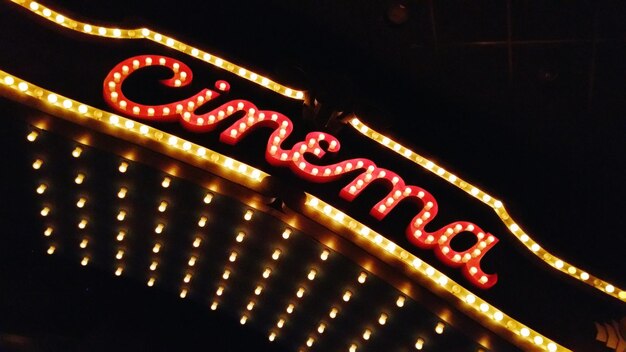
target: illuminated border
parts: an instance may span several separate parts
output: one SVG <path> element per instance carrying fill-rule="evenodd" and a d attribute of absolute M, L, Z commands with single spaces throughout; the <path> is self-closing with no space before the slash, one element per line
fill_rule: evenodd
<path fill-rule="evenodd" d="M 491 207 L 513 235 L 531 252 L 546 263 L 560 271 L 605 293 L 622 301 L 626 302 L 626 291 L 584 271 L 552 254 L 544 249 L 522 229 L 513 219 L 506 210 L 503 202 L 495 198 L 466 181 L 448 171 L 397 142 L 363 124 L 358 118 L 354 117 L 348 122 L 352 127 L 363 135 L 377 142 L 432 173 L 451 184 L 463 190 L 474 198 Z"/>
<path fill-rule="evenodd" d="M 195 47 L 186 44 L 169 36 L 160 33 L 147 28 L 125 29 L 111 27 L 99 26 L 79 21 L 65 16 L 60 13 L 40 4 L 36 1 L 18 0 L 9 0 L 53 23 L 72 30 L 85 34 L 108 38 L 121 39 L 146 39 L 186 54 L 219 68 L 223 69 L 263 87 L 274 91 L 282 95 L 293 99 L 302 100 L 305 98 L 305 92 L 282 85 L 270 79 L 224 59 L 213 55 Z"/>
<path fill-rule="evenodd" d="M 457 306 L 516 335 L 523 341 L 532 345 L 541 350 L 553 352 L 570 350 L 507 315 L 459 284 L 406 250 L 325 202 L 311 195 L 306 192 L 306 205 L 315 211 L 350 230 L 354 240 L 359 237 L 368 240 L 379 252 L 373 254 L 384 261 L 385 255 L 391 255 L 405 263 L 413 273 L 425 280 L 431 280 L 443 290 L 459 299 Z M 23 98 L 28 97 L 52 108 L 60 109 L 67 112 L 58 116 L 82 125 L 86 119 L 94 120 L 113 129 L 104 133 L 115 136 L 117 132 L 130 132 L 140 139 L 146 139 L 185 153 L 202 161 L 234 171 L 251 181 L 260 182 L 270 174 L 208 149 L 147 125 L 82 103 L 45 89 L 0 70 L 0 90 Z"/>

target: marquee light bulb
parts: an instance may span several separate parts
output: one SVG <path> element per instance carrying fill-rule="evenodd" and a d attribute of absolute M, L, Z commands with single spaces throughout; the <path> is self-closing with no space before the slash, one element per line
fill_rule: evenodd
<path fill-rule="evenodd" d="M 54 253 L 56 249 L 57 248 L 53 245 L 49 246 L 49 247 L 47 251 L 47 254 L 51 255 L 54 254 Z"/>
<path fill-rule="evenodd" d="M 415 348 L 418 350 L 422 350 L 424 345 L 424 340 L 422 338 L 418 338 L 415 344 Z"/>
<path fill-rule="evenodd" d="M 213 194 L 209 193 L 207 193 L 204 198 L 203 201 L 206 204 L 210 204 L 213 198 Z"/>
<path fill-rule="evenodd" d="M 33 162 L 32 167 L 32 168 L 36 170 L 40 169 L 43 163 L 44 162 L 40 159 L 37 159 Z"/>
<path fill-rule="evenodd" d="M 36 190 L 36 193 L 41 194 L 43 194 L 47 188 L 48 187 L 44 184 L 40 184 Z"/>
<path fill-rule="evenodd" d="M 34 142 L 37 138 L 39 135 L 37 131 L 31 131 L 27 136 L 27 140 L 30 142 Z"/>
<path fill-rule="evenodd" d="M 164 177 L 163 181 L 162 181 L 161 185 L 163 188 L 167 188 L 169 187 L 171 183 L 171 179 L 168 177 Z"/>
<path fill-rule="evenodd" d="M 396 302 L 397 307 L 403 307 L 405 303 L 405 297 L 403 296 L 399 296 Z"/>
<path fill-rule="evenodd" d="M 380 317 L 379 315 L 378 323 L 381 325 L 385 325 L 387 321 L 388 317 L 388 315 L 384 313 L 381 313 Z"/>
<path fill-rule="evenodd" d="M 322 334 L 323 333 L 324 333 L 326 326 L 324 323 L 320 323 L 317 329 L 318 333 Z"/>
<path fill-rule="evenodd" d="M 240 231 L 236 237 L 236 242 L 240 243 L 244 240 L 245 236 L 245 233 Z"/>
<path fill-rule="evenodd" d="M 118 198 L 122 199 L 125 198 L 125 197 L 127 193 L 127 189 L 125 187 L 121 187 L 117 194 Z"/>
<path fill-rule="evenodd" d="M 326 261 L 328 259 L 329 255 L 330 254 L 328 250 L 323 250 L 320 256 L 321 260 Z"/>
<path fill-rule="evenodd" d="M 82 152 L 82 148 L 78 147 L 77 147 L 72 151 L 72 156 L 75 158 L 81 157 L 80 156 Z"/>
<path fill-rule="evenodd" d="M 317 270 L 311 269 L 307 276 L 308 279 L 312 281 L 313 279 L 314 281 L 317 272 L 315 271 Z"/>
<path fill-rule="evenodd" d="M 367 274 L 365 272 L 361 272 L 358 278 L 358 282 L 362 284 L 365 283 L 365 282 L 367 278 Z"/>
<path fill-rule="evenodd" d="M 272 259 L 274 260 L 278 260 L 281 254 L 281 253 L 280 249 L 275 249 L 275 250 L 272 255 Z"/>
<path fill-rule="evenodd" d="M 118 171 L 121 173 L 125 173 L 127 171 L 128 167 L 128 163 L 126 162 L 121 162 L 118 168 Z"/>
<path fill-rule="evenodd" d="M 244 220 L 249 221 L 251 220 L 253 213 L 253 211 L 251 210 L 247 210 L 244 216 Z"/>
<path fill-rule="evenodd" d="M 164 213 L 167 208 L 168 204 L 166 201 L 161 201 L 158 207 L 158 211 L 162 213 L 163 211 Z"/>
<path fill-rule="evenodd" d="M 438 334 L 442 334 L 444 330 L 445 325 L 441 322 L 438 322 L 435 328 L 435 332 Z"/>
<path fill-rule="evenodd" d="M 282 234 L 283 239 L 289 239 L 289 238 L 291 234 L 291 229 L 288 228 L 284 230 Z"/>
<path fill-rule="evenodd" d="M 76 205 L 78 208 L 82 208 L 84 207 L 86 203 L 86 199 L 84 197 L 80 197 L 76 204 Z"/>

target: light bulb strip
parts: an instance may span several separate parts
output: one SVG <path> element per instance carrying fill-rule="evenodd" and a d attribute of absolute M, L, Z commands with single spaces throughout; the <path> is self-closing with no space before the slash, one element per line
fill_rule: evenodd
<path fill-rule="evenodd" d="M 544 249 L 538 242 L 531 238 L 509 214 L 504 206 L 503 202 L 448 171 L 433 162 L 386 136 L 372 129 L 355 117 L 349 123 L 356 131 L 400 155 L 467 193 L 471 196 L 493 209 L 497 215 L 515 237 L 532 253 L 550 266 L 575 279 L 591 286 L 605 294 L 626 302 L 626 291 L 579 268 L 567 262 Z"/>
<path fill-rule="evenodd" d="M 459 307 L 466 307 L 483 318 L 517 335 L 522 339 L 545 351 L 568 351 L 570 350 L 507 315 L 445 275 L 434 267 L 423 261 L 397 244 L 320 199 L 307 193 L 305 204 L 318 214 L 330 220 L 336 224 L 350 231 L 352 235 L 351 241 L 356 242 L 365 240 L 376 248 L 382 260 L 386 256 L 391 256 L 405 264 L 414 273 L 421 278 L 427 280 L 456 297 L 460 302 Z M 536 344 L 535 337 L 540 338 L 541 344 Z M 528 335 L 521 333 L 528 330 Z M 468 302 L 467 297 L 471 297 Z"/>
<path fill-rule="evenodd" d="M 75 116 L 64 115 L 60 117 L 72 120 L 78 123 L 83 123 L 86 118 L 104 123 L 116 131 L 130 132 L 140 138 L 148 139 L 169 147 L 179 152 L 183 152 L 203 162 L 222 167 L 237 173 L 250 181 L 261 182 L 268 174 L 258 169 L 206 148 L 150 126 L 82 103 L 45 89 L 0 70 L 0 91 L 8 90 L 12 94 L 16 94 L 20 96 L 33 98 L 48 106 L 58 108 L 74 114 Z"/>
<path fill-rule="evenodd" d="M 95 25 L 83 22 L 70 18 L 35 1 L 19 0 L 10 0 L 13 2 L 49 21 L 59 26 L 85 34 L 101 37 L 117 39 L 146 39 L 161 45 L 188 55 L 243 78 L 265 88 L 292 99 L 301 100 L 305 99 L 305 92 L 282 85 L 268 78 L 222 58 L 209 53 L 168 36 L 147 28 L 125 29 Z"/>

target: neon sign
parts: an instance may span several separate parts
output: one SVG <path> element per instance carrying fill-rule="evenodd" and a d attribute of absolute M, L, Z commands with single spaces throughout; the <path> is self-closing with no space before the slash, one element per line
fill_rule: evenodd
<path fill-rule="evenodd" d="M 288 117 L 278 112 L 261 110 L 250 101 L 239 99 L 229 101 L 203 114 L 196 114 L 197 109 L 229 90 L 231 86 L 225 81 L 216 81 L 214 90 L 206 88 L 186 99 L 161 105 L 146 105 L 137 103 L 126 97 L 122 91 L 123 82 L 137 70 L 151 66 L 161 66 L 173 71 L 171 79 L 161 80 L 162 84 L 171 87 L 184 87 L 192 81 L 192 70 L 181 61 L 166 56 L 142 55 L 129 58 L 121 62 L 112 69 L 104 80 L 104 98 L 109 105 L 119 112 L 134 117 L 156 121 L 179 121 L 186 129 L 196 132 L 208 132 L 214 130 L 221 121 L 241 112 L 245 114 L 220 134 L 220 141 L 234 146 L 250 132 L 261 127 L 273 128 L 266 146 L 265 158 L 273 166 L 290 168 L 296 175 L 305 180 L 318 183 L 330 182 L 356 170 L 362 172 L 340 191 L 340 196 L 349 201 L 354 200 L 364 189 L 377 180 L 385 182 L 392 190 L 370 210 L 370 215 L 379 220 L 385 218 L 394 207 L 404 199 L 420 204 L 421 209 L 410 221 L 406 228 L 406 236 L 414 245 L 423 249 L 432 249 L 441 261 L 450 267 L 460 267 L 468 280 L 478 287 L 486 289 L 492 287 L 497 281 L 497 274 L 486 274 L 481 267 L 481 259 L 499 240 L 469 221 L 455 221 L 433 232 L 426 231 L 425 226 L 438 214 L 437 200 L 427 191 L 420 187 L 406 184 L 402 178 L 393 171 L 379 167 L 371 160 L 364 158 L 351 159 L 328 165 L 317 165 L 305 159 L 306 155 L 320 159 L 328 152 L 337 152 L 341 149 L 339 140 L 331 134 L 320 132 L 309 132 L 303 140 L 286 149 L 282 146 L 293 130 L 293 123 Z M 472 233 L 477 241 L 469 248 L 460 252 L 453 249 L 449 243 L 461 232 Z"/>

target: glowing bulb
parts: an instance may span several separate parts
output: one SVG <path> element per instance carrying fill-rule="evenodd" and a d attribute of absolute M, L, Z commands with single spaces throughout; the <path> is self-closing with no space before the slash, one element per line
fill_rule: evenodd
<path fill-rule="evenodd" d="M 31 131 L 26 137 L 29 142 L 34 142 L 37 138 L 39 135 L 40 134 L 36 131 Z"/>
<path fill-rule="evenodd" d="M 150 266 L 151 267 L 149 267 L 151 271 L 155 271 L 156 270 L 158 266 L 158 262 L 154 261 L 153 261 Z"/>
<path fill-rule="evenodd" d="M 168 188 L 170 186 L 171 180 L 169 177 L 164 177 L 163 182 L 162 180 L 161 186 L 164 188 Z"/>
<path fill-rule="evenodd" d="M 88 244 L 88 240 L 87 239 L 83 239 L 79 245 L 79 246 L 81 249 L 85 249 L 86 248 Z"/>
<path fill-rule="evenodd" d="M 157 252 L 158 254 L 161 248 L 161 244 L 157 243 L 158 244 L 155 244 L 152 251 L 156 254 Z"/>
<path fill-rule="evenodd" d="M 201 238 L 197 237 L 194 241 L 192 245 L 193 245 L 194 248 L 198 248 L 201 244 L 202 240 Z"/>
<path fill-rule="evenodd" d="M 248 221 L 251 220 L 253 214 L 252 210 L 247 210 L 244 216 L 244 220 Z"/>
<path fill-rule="evenodd" d="M 203 200 L 205 204 L 210 204 L 212 200 L 213 196 L 211 193 L 207 193 L 204 198 Z"/>
<path fill-rule="evenodd" d="M 297 292 L 296 295 L 298 298 L 302 298 L 305 292 L 305 289 L 302 287 L 300 287 Z"/>
<path fill-rule="evenodd" d="M 118 267 L 115 272 L 116 277 L 117 276 L 121 276 L 123 272 L 123 268 L 122 267 Z"/>
<path fill-rule="evenodd" d="M 168 203 L 165 201 L 161 201 L 159 205 L 158 210 L 159 212 L 163 212 L 167 209 Z"/>
<path fill-rule="evenodd" d="M 40 184 L 36 190 L 36 193 L 41 194 L 43 194 L 47 188 L 48 187 L 44 184 Z"/>
<path fill-rule="evenodd" d="M 128 167 L 128 163 L 126 162 L 121 162 L 118 168 L 118 171 L 121 173 L 125 173 L 127 171 Z"/>
<path fill-rule="evenodd" d="M 312 269 L 311 269 L 307 277 L 311 281 L 315 279 L 316 273 L 317 273 L 316 270 Z"/>
<path fill-rule="evenodd" d="M 147 283 L 147 286 L 152 287 L 154 285 L 155 281 L 156 280 L 152 277 L 150 277 Z"/>
<path fill-rule="evenodd" d="M 343 298 L 344 301 L 347 302 L 349 301 L 352 295 L 351 290 L 350 292 L 349 290 L 345 292 L 342 298 Z"/>
<path fill-rule="evenodd" d="M 245 233 L 240 231 L 236 237 L 236 242 L 240 243 L 244 240 L 245 236 Z"/>
<path fill-rule="evenodd" d="M 349 348 L 349 352 L 356 352 L 357 350 L 357 345 L 353 343 L 354 344 L 351 344 Z"/>
<path fill-rule="evenodd" d="M 123 221 L 125 219 L 126 213 L 124 210 L 120 210 L 117 216 L 117 220 L 119 221 Z"/>
<path fill-rule="evenodd" d="M 323 333 L 324 333 L 326 326 L 324 323 L 320 323 L 317 329 L 318 333 L 322 334 Z"/>
<path fill-rule="evenodd" d="M 276 337 L 276 333 L 275 332 L 271 332 L 268 338 L 270 342 L 271 341 L 274 341 Z"/>
<path fill-rule="evenodd" d="M 281 252 L 279 249 L 277 249 L 273 252 L 272 257 L 273 260 L 278 260 L 280 256 Z"/>
<path fill-rule="evenodd" d="M 41 216 L 47 216 L 50 212 L 50 208 L 46 206 L 47 207 L 42 208 L 42 210 L 40 212 Z"/>
<path fill-rule="evenodd" d="M 191 256 L 188 262 L 188 266 L 194 266 L 196 264 L 197 258 L 198 257 L 192 256 Z"/>
<path fill-rule="evenodd" d="M 292 231 L 290 231 L 292 230 L 288 228 L 284 230 L 282 234 L 283 239 L 288 239 L 290 236 Z"/>
<path fill-rule="evenodd" d="M 80 156 L 82 152 L 82 148 L 78 147 L 77 147 L 72 151 L 72 156 L 75 158 L 81 157 Z"/>
<path fill-rule="evenodd" d="M 381 313 L 380 317 L 379 315 L 378 323 L 381 325 L 385 325 L 387 321 L 388 317 L 387 314 L 383 313 Z"/>
<path fill-rule="evenodd" d="M 367 329 L 366 328 L 362 336 L 364 340 L 369 340 L 369 339 L 371 335 L 371 330 Z"/>
<path fill-rule="evenodd" d="M 258 296 L 259 295 L 261 294 L 263 290 L 263 286 L 259 285 L 257 285 L 257 287 L 255 289 L 254 294 Z"/>
<path fill-rule="evenodd" d="M 271 274 L 271 269 L 269 268 L 265 268 L 265 269 L 262 275 L 263 277 L 263 278 L 267 279 Z"/>
<path fill-rule="evenodd" d="M 415 348 L 418 350 L 422 350 L 423 349 L 424 341 L 422 338 L 418 338 L 415 344 Z"/>
<path fill-rule="evenodd" d="M 78 208 L 82 208 L 84 207 L 86 203 L 86 199 L 84 197 L 80 197 L 76 204 L 76 205 Z"/>
<path fill-rule="evenodd" d="M 198 226 L 200 227 L 204 227 L 205 226 L 208 219 L 204 216 L 201 216 L 198 222 Z"/>
<path fill-rule="evenodd" d="M 247 315 L 244 314 L 241 318 L 240 320 L 240 324 L 242 325 L 246 324 L 248 318 Z"/>
<path fill-rule="evenodd" d="M 329 255 L 330 254 L 328 250 L 323 250 L 320 256 L 321 260 L 323 260 L 324 261 L 328 259 Z"/>
<path fill-rule="evenodd" d="M 88 265 L 89 261 L 89 258 L 87 257 L 83 257 L 81 261 L 81 265 L 84 266 Z"/>
<path fill-rule="evenodd" d="M 222 277 L 224 280 L 228 280 L 230 276 L 231 273 L 230 270 L 226 269 L 223 274 Z"/>
<path fill-rule="evenodd" d="M 229 257 L 229 261 L 231 262 L 235 262 L 237 258 L 237 252 L 233 251 L 233 253 L 232 251 Z"/>
<path fill-rule="evenodd" d="M 83 219 L 79 222 L 78 227 L 80 229 L 84 229 L 86 226 L 88 222 L 86 219 Z"/>
<path fill-rule="evenodd" d="M 118 192 L 117 196 L 121 199 L 125 198 L 127 191 L 128 190 L 124 187 L 122 187 Z"/>
<path fill-rule="evenodd" d="M 57 248 L 53 245 L 49 247 L 47 251 L 47 254 L 51 255 L 54 254 L 54 253 L 56 249 Z"/>
<path fill-rule="evenodd" d="M 224 291 L 224 287 L 223 286 L 219 286 L 217 290 L 216 289 L 216 294 L 217 296 L 221 296 L 222 295 Z"/>
<path fill-rule="evenodd" d="M 44 236 L 48 237 L 52 235 L 53 231 L 54 230 L 50 227 L 47 227 L 45 231 L 44 232 Z"/>
<path fill-rule="evenodd" d="M 292 314 L 294 310 L 294 305 L 290 303 L 287 307 L 286 310 L 286 311 L 288 314 Z"/>
<path fill-rule="evenodd" d="M 397 307 L 403 307 L 405 303 L 405 297 L 403 296 L 399 296 L 396 302 Z"/>
<path fill-rule="evenodd" d="M 214 303 L 213 301 L 210 308 L 215 311 L 216 310 L 218 306 L 218 302 L 214 301 Z"/>
<path fill-rule="evenodd" d="M 118 250 L 118 252 L 116 254 L 116 259 L 120 260 L 122 259 L 124 255 L 124 251 L 122 250 Z"/>
<path fill-rule="evenodd" d="M 365 283 L 365 282 L 367 278 L 367 274 L 365 272 L 361 272 L 358 278 L 358 282 L 362 284 Z"/>
<path fill-rule="evenodd" d="M 154 232 L 158 234 L 161 234 L 164 228 L 164 224 L 160 223 L 155 227 L 155 228 Z"/>
<path fill-rule="evenodd" d="M 435 330 L 435 332 L 438 334 L 442 334 L 444 330 L 445 325 L 441 322 L 440 322 L 436 325 Z"/>
<path fill-rule="evenodd" d="M 246 308 L 248 311 L 252 311 L 255 305 L 256 304 L 252 301 L 250 301 L 246 307 Z"/>
<path fill-rule="evenodd" d="M 338 309 L 334 307 L 333 307 L 329 313 L 329 317 L 332 319 L 335 319 L 336 318 L 338 313 Z"/>
<path fill-rule="evenodd" d="M 182 289 L 179 296 L 181 297 L 179 298 L 186 298 L 188 292 L 187 289 Z"/>
<path fill-rule="evenodd" d="M 84 180 L 85 175 L 81 173 L 78 173 L 75 179 L 75 183 L 78 184 L 82 184 Z"/>
<path fill-rule="evenodd" d="M 38 169 L 42 166 L 43 162 L 41 159 L 37 159 L 33 162 L 32 167 L 32 168 L 36 170 Z"/>

